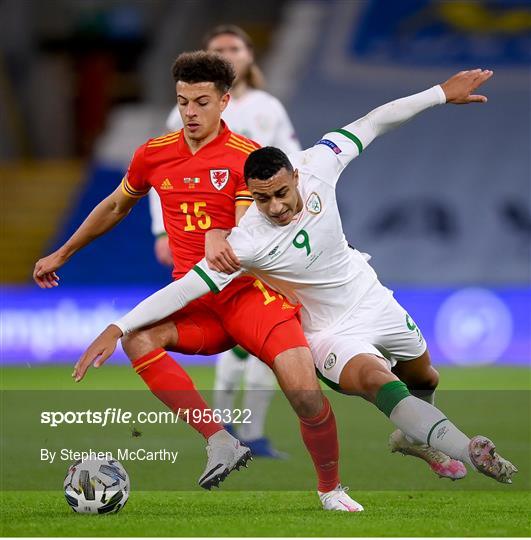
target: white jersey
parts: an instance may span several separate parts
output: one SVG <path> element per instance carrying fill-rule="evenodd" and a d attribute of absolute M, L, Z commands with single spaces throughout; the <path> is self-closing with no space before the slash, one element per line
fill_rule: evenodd
<path fill-rule="evenodd" d="M 335 188 L 339 176 L 344 168 L 359 152 L 358 146 L 344 134 L 336 132 L 327 134 L 314 147 L 291 156 L 290 161 L 299 171 L 299 190 L 304 207 L 291 223 L 283 227 L 273 224 L 253 204 L 230 234 L 228 240 L 242 265 L 240 272 L 228 275 L 210 270 L 204 260 L 198 265 L 220 291 L 242 271 L 251 272 L 293 302 L 302 303 L 302 324 L 306 332 L 314 332 L 323 330 L 340 320 L 344 315 L 354 309 L 361 298 L 377 279 L 376 274 L 359 252 L 349 247 L 344 235 L 336 199 Z"/>
<path fill-rule="evenodd" d="M 240 134 L 257 142 L 262 146 L 274 146 L 289 154 L 300 150 L 300 144 L 297 138 L 292 124 L 285 109 L 279 100 L 270 94 L 262 90 L 250 89 L 242 96 L 238 98 L 231 97 L 222 117 L 233 132 Z M 152 234 L 157 235 L 165 232 L 162 215 L 160 200 L 155 190 L 150 190 L 149 197 L 152 222 Z M 184 126 L 177 106 L 175 106 L 168 117 L 166 124 L 169 131 L 178 131 Z"/>
<path fill-rule="evenodd" d="M 338 324 L 354 311 L 363 298 L 378 281 L 376 274 L 358 251 L 349 248 L 343 232 L 335 194 L 335 187 L 340 174 L 350 161 L 357 156 L 377 137 L 398 126 L 428 108 L 446 102 L 446 96 L 440 86 L 391 102 L 372 111 L 362 118 L 334 132 L 328 133 L 311 148 L 291 156 L 292 163 L 299 171 L 299 189 L 303 203 L 302 210 L 289 225 L 281 227 L 270 222 L 253 203 L 228 238 L 241 263 L 241 271 L 228 275 L 210 270 L 204 259 L 182 278 L 162 289 L 145 300 L 115 324 L 125 333 L 141 328 L 164 318 L 211 290 L 215 292 L 223 288 L 244 271 L 253 273 L 290 299 L 300 301 L 303 311 L 303 330 L 310 336 Z"/>

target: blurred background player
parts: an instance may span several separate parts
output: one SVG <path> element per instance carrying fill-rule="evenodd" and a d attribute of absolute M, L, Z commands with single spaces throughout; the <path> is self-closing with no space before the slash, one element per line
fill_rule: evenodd
<path fill-rule="evenodd" d="M 232 131 L 243 135 L 257 142 L 261 145 L 278 147 L 288 154 L 300 150 L 300 145 L 291 122 L 285 109 L 278 99 L 263 90 L 264 78 L 254 59 L 254 47 L 250 36 L 237 25 L 219 25 L 206 34 L 203 41 L 205 50 L 220 54 L 234 65 L 236 80 L 230 92 L 231 98 L 223 114 L 224 119 Z M 216 364 L 214 407 L 221 410 L 234 408 L 236 393 L 240 387 L 243 375 L 244 389 L 242 408 L 252 410 L 252 422 L 241 426 L 237 434 L 252 451 L 254 456 L 280 458 L 288 456 L 273 447 L 264 433 L 266 417 L 276 384 L 273 373 L 264 363 L 240 347 L 221 353 Z M 172 266 L 173 262 L 163 221 L 160 199 L 155 190 L 151 190 L 149 196 L 152 230 L 155 237 L 155 256 L 161 264 Z M 167 128 L 172 132 L 180 130 L 183 126 L 178 106 L 174 106 L 167 120 Z"/>

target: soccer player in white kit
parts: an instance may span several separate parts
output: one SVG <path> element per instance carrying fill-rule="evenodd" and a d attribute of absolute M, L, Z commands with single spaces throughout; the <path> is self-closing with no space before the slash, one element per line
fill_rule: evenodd
<path fill-rule="evenodd" d="M 378 280 L 377 275 L 359 252 L 349 248 L 343 233 L 335 192 L 335 187 L 343 168 L 378 136 L 408 120 L 427 108 L 447 102 L 458 103 L 485 102 L 485 96 L 470 95 L 472 91 L 493 75 L 490 71 L 474 70 L 459 73 L 444 83 L 425 91 L 387 104 L 339 130 L 328 133 L 311 148 L 289 157 L 276 148 L 261 148 L 250 155 L 245 166 L 245 177 L 255 202 L 228 237 L 228 241 L 241 264 L 241 269 L 231 274 L 216 272 L 203 260 L 184 277 L 151 296 L 106 330 L 88 349 L 84 361 L 91 362 L 100 356 L 99 365 L 111 354 L 119 336 L 152 323 L 169 315 L 205 293 L 219 291 L 244 271 L 251 272 L 279 292 L 277 296 L 266 295 L 265 302 L 281 301 L 283 296 L 302 303 L 302 323 L 319 375 L 334 388 L 346 394 L 363 396 L 386 414 L 411 445 L 426 446 L 457 463 L 467 463 L 476 470 L 503 483 L 510 483 L 516 468 L 496 452 L 493 442 L 483 436 L 467 437 L 434 405 L 411 394 L 406 385 L 390 370 L 395 363 L 410 362 L 427 352 L 425 341 L 412 319 Z M 320 495 L 324 508 L 342 510 L 340 503 L 349 500 L 339 485 L 333 493 Z"/>
<path fill-rule="evenodd" d="M 264 79 L 254 60 L 252 40 L 242 29 L 233 25 L 223 25 L 215 28 L 204 37 L 205 50 L 215 52 L 232 62 L 237 78 L 230 92 L 231 98 L 222 116 L 233 132 L 241 134 L 257 142 L 262 146 L 276 146 L 288 154 L 300 151 L 300 145 L 286 110 L 278 99 L 261 89 Z M 252 410 L 252 422 L 241 425 L 237 435 L 242 442 L 252 450 L 254 456 L 278 458 L 286 456 L 274 448 L 264 432 L 266 416 L 276 385 L 274 374 L 265 364 L 239 346 L 219 355 L 216 365 L 214 407 L 221 410 L 233 410 L 236 391 L 239 389 L 243 376 L 244 384 L 243 408 Z M 149 197 L 153 233 L 155 237 L 155 255 L 162 264 L 173 265 L 163 221 L 160 199 L 155 190 L 150 190 Z M 183 127 L 177 104 L 167 118 L 167 128 L 174 133 Z M 206 236 L 207 254 L 209 249 L 209 239 L 213 236 Z"/>

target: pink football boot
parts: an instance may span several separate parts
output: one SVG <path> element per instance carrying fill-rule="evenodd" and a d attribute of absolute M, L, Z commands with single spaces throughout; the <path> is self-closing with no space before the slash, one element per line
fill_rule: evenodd
<path fill-rule="evenodd" d="M 460 461 L 451 458 L 442 452 L 424 444 L 413 443 L 409 442 L 401 430 L 397 429 L 390 435 L 389 442 L 389 446 L 392 452 L 399 452 L 405 455 L 409 455 L 417 457 L 425 461 L 436 474 L 442 478 L 449 478 L 454 481 L 465 477 L 467 473 L 465 465 Z"/>

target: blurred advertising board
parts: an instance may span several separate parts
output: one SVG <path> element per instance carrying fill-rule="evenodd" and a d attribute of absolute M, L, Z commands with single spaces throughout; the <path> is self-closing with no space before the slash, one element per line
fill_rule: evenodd
<path fill-rule="evenodd" d="M 472 365 L 492 364 L 529 365 L 531 348 L 530 323 L 531 288 L 488 288 L 470 287 L 466 288 L 395 288 L 395 296 L 408 311 L 421 330 L 429 346 L 434 364 Z M 118 318 L 144 298 L 154 292 L 156 288 L 82 287 L 62 287 L 45 291 L 32 287 L 3 287 L 1 298 L 1 356 L 3 364 L 23 364 L 73 362 L 81 355 L 85 348 L 109 323 Z M 212 363 L 216 357 L 176 355 L 186 364 Z M 113 357 L 113 361 L 123 362 L 127 359 L 120 348 Z"/>

